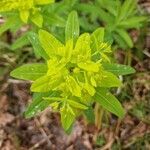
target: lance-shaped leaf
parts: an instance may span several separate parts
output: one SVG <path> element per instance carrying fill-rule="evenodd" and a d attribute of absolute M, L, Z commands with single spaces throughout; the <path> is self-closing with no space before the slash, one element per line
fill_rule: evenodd
<path fill-rule="evenodd" d="M 82 61 L 85 60 L 90 59 L 91 55 L 90 42 L 91 42 L 90 37 L 91 36 L 87 33 L 85 33 L 81 35 L 80 36 L 77 41 L 75 46 L 75 50 L 74 50 L 76 55 L 74 56 L 76 57 L 80 57 L 77 55 L 79 55 L 82 57 L 78 59 L 78 61 Z"/>
<path fill-rule="evenodd" d="M 99 28 L 93 32 L 91 36 L 91 48 L 93 52 L 96 51 L 100 50 L 99 49 L 100 43 L 102 43 L 104 39 L 104 28 Z"/>
<path fill-rule="evenodd" d="M 134 14 L 135 9 L 137 5 L 137 0 L 125 0 L 124 3 L 123 3 L 121 8 L 120 9 L 119 16 L 118 17 L 118 21 L 120 21 L 120 22 L 124 19 L 125 19 L 130 16 Z"/>
<path fill-rule="evenodd" d="M 87 71 L 94 72 L 98 72 L 99 70 L 99 65 L 91 61 L 87 61 L 87 62 L 78 63 L 78 66 L 82 69 L 86 70 Z"/>
<path fill-rule="evenodd" d="M 62 125 L 66 132 L 68 130 L 73 123 L 75 119 L 75 115 L 71 107 L 67 104 L 61 108 L 61 121 Z"/>
<path fill-rule="evenodd" d="M 127 19 L 119 23 L 118 27 L 120 28 L 129 29 L 133 28 L 137 28 L 141 27 L 143 22 L 145 22 L 148 18 L 145 16 L 134 16 L 132 17 Z"/>
<path fill-rule="evenodd" d="M 73 100 L 69 100 L 71 99 L 67 100 L 67 101 L 69 104 L 70 105 L 75 108 L 82 109 L 84 110 L 88 108 L 88 107 L 83 104 L 80 103 Z"/>
<path fill-rule="evenodd" d="M 38 34 L 37 34 L 33 32 L 29 32 L 28 34 L 28 38 L 32 45 L 33 46 L 34 52 L 37 57 L 42 57 L 47 60 L 48 59 L 50 58 L 48 56 L 41 46 L 39 41 Z"/>
<path fill-rule="evenodd" d="M 104 71 L 103 73 L 103 77 L 102 78 L 99 82 L 98 86 L 101 87 L 118 87 L 122 85 L 121 81 L 113 74 L 110 72 Z"/>
<path fill-rule="evenodd" d="M 21 10 L 20 13 L 20 17 L 23 22 L 26 23 L 28 22 L 28 19 L 30 14 L 29 10 Z"/>
<path fill-rule="evenodd" d="M 13 50 L 17 50 L 16 49 L 24 47 L 24 46 L 29 44 L 29 41 L 27 37 L 29 33 L 28 31 L 27 33 L 26 33 L 20 37 L 15 41 L 13 43 L 11 46 L 12 51 Z"/>
<path fill-rule="evenodd" d="M 44 76 L 38 79 L 33 83 L 31 87 L 31 91 L 36 92 L 48 92 L 56 88 L 57 86 L 58 88 L 58 86 L 61 82 L 61 77 L 60 79 L 59 75 L 56 75 L 52 76 Z"/>
<path fill-rule="evenodd" d="M 72 76 L 68 76 L 66 80 L 66 84 L 72 94 L 73 95 L 79 97 L 81 97 L 81 89 L 77 82 Z"/>
<path fill-rule="evenodd" d="M 56 92 L 49 92 L 47 93 L 34 93 L 33 97 L 33 101 L 30 103 L 25 112 L 25 116 L 26 118 L 30 118 L 36 115 L 41 112 L 48 107 L 49 107 L 52 102 L 48 100 L 44 100 L 43 97 L 49 97 L 53 96 L 51 97 L 58 95 L 58 93 Z"/>
<path fill-rule="evenodd" d="M 61 54 L 57 53 L 59 48 L 63 47 L 63 44 L 59 41 L 51 34 L 46 31 L 42 30 L 40 30 L 39 33 L 39 39 L 42 46 L 44 50 L 45 50 L 49 57 L 51 57 L 55 55 L 59 55 Z"/>
<path fill-rule="evenodd" d="M 18 19 L 18 16 L 14 16 L 16 15 L 12 16 L 11 17 L 7 19 L 5 23 L 0 25 L 0 35 L 9 29 L 11 29 L 15 28 L 22 25 L 21 24 L 20 19 Z"/>
<path fill-rule="evenodd" d="M 33 81 L 41 77 L 42 76 L 44 76 L 47 72 L 47 65 L 45 64 L 27 64 L 25 65 L 24 65 L 12 71 L 10 74 L 12 77 L 21 79 L 25 80 L 29 80 Z"/>
<path fill-rule="evenodd" d="M 123 118 L 125 114 L 125 112 L 120 103 L 116 98 L 116 97 L 111 94 L 111 93 L 106 90 L 101 88 L 97 88 L 96 93 L 94 97 L 94 100 L 97 102 L 104 108 L 117 116 L 121 118 Z"/>
<path fill-rule="evenodd" d="M 117 29 L 116 31 L 120 36 L 126 43 L 131 49 L 133 46 L 133 42 L 127 31 L 126 31 L 123 29 Z"/>
<path fill-rule="evenodd" d="M 112 73 L 116 75 L 126 75 L 130 74 L 135 73 L 135 71 L 132 67 L 124 65 L 117 64 L 103 63 L 103 66 L 105 70 Z"/>
<path fill-rule="evenodd" d="M 73 11 L 69 14 L 68 19 L 66 25 L 65 34 L 66 42 L 69 40 L 73 40 L 74 41 L 74 45 L 76 41 L 79 36 L 79 23 L 78 16 L 76 11 Z"/>
<path fill-rule="evenodd" d="M 37 11 L 34 15 L 31 16 L 31 21 L 40 28 L 42 27 L 43 23 L 43 16 L 40 14 L 41 13 Z"/>

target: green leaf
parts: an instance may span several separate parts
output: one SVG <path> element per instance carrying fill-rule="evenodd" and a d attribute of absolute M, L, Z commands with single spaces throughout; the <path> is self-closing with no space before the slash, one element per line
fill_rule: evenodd
<path fill-rule="evenodd" d="M 111 93 L 106 90 L 101 88 L 97 88 L 97 90 L 95 91 L 97 91 L 94 97 L 94 100 L 99 103 L 102 107 L 114 114 L 120 118 L 123 118 L 125 114 L 125 112 L 120 103 Z"/>
<path fill-rule="evenodd" d="M 48 56 L 41 46 L 39 41 L 38 34 L 37 34 L 33 32 L 29 32 L 28 37 L 29 41 L 30 41 L 33 47 L 35 55 L 38 57 L 42 57 L 47 60 L 48 59 L 50 58 Z"/>
<path fill-rule="evenodd" d="M 72 76 L 68 76 L 66 79 L 66 84 L 72 94 L 73 95 L 79 97 L 81 97 L 81 89 L 77 82 Z"/>
<path fill-rule="evenodd" d="M 116 43 L 116 45 L 118 45 L 120 47 L 125 50 L 125 49 L 130 48 L 128 46 L 122 37 L 119 37 L 121 36 L 116 33 L 114 32 L 113 31 L 112 36 L 114 39 Z"/>
<path fill-rule="evenodd" d="M 93 123 L 94 123 L 95 119 L 94 111 L 92 107 L 88 107 L 88 109 L 84 111 L 84 115 L 85 114 L 88 121 L 88 122 Z"/>
<path fill-rule="evenodd" d="M 21 79 L 26 80 L 31 80 L 33 81 L 39 78 L 47 73 L 47 66 L 44 64 L 27 64 L 25 65 L 24 65 L 12 71 L 10 74 L 12 77 Z"/>
<path fill-rule="evenodd" d="M 57 53 L 58 49 L 64 46 L 63 45 L 63 44 L 57 40 L 54 36 L 46 31 L 42 30 L 40 30 L 39 33 L 39 39 L 42 46 L 44 50 L 45 50 L 49 57 L 51 57 L 58 54 L 59 55 L 61 54 Z"/>
<path fill-rule="evenodd" d="M 137 1 L 135 0 L 125 0 L 121 8 L 120 9 L 119 15 L 117 19 L 120 23 L 123 19 L 125 19 L 132 15 L 137 5 Z"/>
<path fill-rule="evenodd" d="M 64 29 L 66 22 L 65 18 L 63 18 L 57 14 L 51 14 L 51 17 L 49 17 L 49 13 L 44 13 L 43 16 L 44 20 L 46 20 L 46 22 L 43 22 L 47 25 L 54 25 L 58 27 L 63 27 Z"/>
<path fill-rule="evenodd" d="M 73 123 L 75 119 L 75 115 L 72 109 L 68 104 L 67 106 L 63 106 L 61 109 L 61 121 L 62 125 L 66 132 L 68 130 Z"/>
<path fill-rule="evenodd" d="M 57 92 L 50 92 L 46 93 L 34 93 L 33 97 L 33 101 L 30 103 L 25 112 L 25 116 L 26 118 L 30 118 L 41 112 L 46 109 L 46 108 L 50 106 L 51 102 L 52 101 L 44 100 L 43 101 L 43 97 L 49 97 L 57 95 Z"/>
<path fill-rule="evenodd" d="M 107 23 L 109 23 L 113 21 L 114 17 L 109 14 L 109 13 L 105 11 L 101 8 L 100 7 L 95 5 L 91 5 L 89 2 L 89 4 L 85 4 L 81 3 L 82 4 L 78 4 L 76 8 L 78 10 L 83 12 L 87 14 L 90 14 L 94 12 L 96 15 L 97 13 L 98 18 L 103 21 Z"/>
<path fill-rule="evenodd" d="M 65 34 L 66 42 L 69 40 L 73 40 L 74 41 L 74 45 L 76 41 L 79 36 L 79 23 L 78 16 L 76 11 L 73 11 L 69 14 L 68 19 L 66 25 Z"/>
<path fill-rule="evenodd" d="M 78 66 L 82 69 L 83 69 L 87 71 L 94 72 L 98 72 L 99 70 L 99 65 L 98 64 L 91 61 L 86 61 L 88 62 L 83 63 L 85 62 L 81 63 L 78 63 Z"/>
<path fill-rule="evenodd" d="M 20 17 L 23 22 L 26 23 L 28 22 L 28 19 L 30 14 L 29 10 L 21 10 L 20 13 Z"/>
<path fill-rule="evenodd" d="M 87 92 L 92 96 L 95 94 L 95 88 L 88 83 L 85 83 L 83 87 L 84 87 L 84 90 L 85 88 Z"/>
<path fill-rule="evenodd" d="M 104 28 L 99 28 L 93 32 L 91 36 L 91 49 L 94 51 L 98 51 L 99 50 L 99 46 L 102 41 L 103 43 L 104 37 Z"/>
<path fill-rule="evenodd" d="M 123 29 L 116 29 L 118 30 L 114 30 L 122 37 L 120 38 L 124 38 L 123 39 L 129 47 L 130 48 L 134 47 L 133 46 L 133 42 L 127 31 L 126 31 Z"/>
<path fill-rule="evenodd" d="M 104 63 L 102 64 L 105 70 L 112 73 L 116 75 L 126 75 L 130 74 L 135 73 L 135 71 L 132 67 L 124 65 L 116 64 Z"/>
<path fill-rule="evenodd" d="M 19 21 L 17 17 L 16 16 L 12 17 L 12 16 L 9 18 L 7 18 L 5 23 L 0 25 L 0 36 L 2 34 L 9 29 L 11 29 L 18 25 L 18 21 Z"/>
<path fill-rule="evenodd" d="M 65 46 L 63 60 L 64 58 L 65 62 L 69 62 L 71 59 L 71 58 L 73 51 L 73 40 L 68 40 L 70 41 L 67 41 Z"/>
<path fill-rule="evenodd" d="M 28 32 L 26 33 L 19 38 L 15 41 L 14 42 L 11 46 L 11 49 L 14 50 L 19 49 L 17 48 L 22 48 L 24 46 L 29 44 L 29 41 L 27 37 L 28 36 Z"/>
<path fill-rule="evenodd" d="M 75 55 L 76 58 L 78 54 L 79 55 L 81 56 L 81 61 L 80 59 L 78 60 L 79 62 L 84 60 L 90 59 L 91 55 L 91 51 L 90 44 L 91 40 L 90 39 L 90 35 L 87 33 L 85 33 L 81 35 L 80 36 L 77 41 L 76 43 L 74 52 L 76 53 L 76 57 Z"/>
<path fill-rule="evenodd" d="M 85 110 L 85 109 L 89 108 L 87 106 L 73 100 L 67 100 L 67 101 L 72 107 Z"/>
<path fill-rule="evenodd" d="M 104 71 L 103 73 L 103 77 L 99 82 L 98 86 L 101 87 L 120 87 L 122 84 L 120 80 L 113 74 L 110 72 Z"/>
<path fill-rule="evenodd" d="M 41 28 L 43 24 L 43 16 L 38 12 L 35 13 L 35 14 L 31 16 L 31 21 L 36 25 Z"/>
<path fill-rule="evenodd" d="M 31 91 L 36 92 L 48 92 L 56 88 L 57 86 L 58 88 L 58 86 L 61 82 L 61 78 L 60 78 L 56 76 L 42 76 L 42 77 L 37 79 L 32 85 L 31 87 Z"/>
<path fill-rule="evenodd" d="M 130 29 L 134 28 L 138 28 L 142 26 L 144 22 L 148 19 L 146 16 L 134 16 L 130 18 L 120 22 L 118 25 L 119 28 Z"/>
<path fill-rule="evenodd" d="M 117 7 L 119 3 L 119 2 L 115 0 L 116 1 L 104 0 L 97 0 L 98 2 L 98 6 L 99 4 L 101 8 L 102 6 L 102 8 L 107 10 L 108 12 L 114 16 L 118 15 L 117 14 Z"/>

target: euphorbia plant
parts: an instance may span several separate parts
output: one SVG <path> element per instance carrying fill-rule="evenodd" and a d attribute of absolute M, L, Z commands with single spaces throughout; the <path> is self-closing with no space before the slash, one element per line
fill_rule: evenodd
<path fill-rule="evenodd" d="M 90 35 L 89 33 L 85 33 L 79 36 L 79 26 L 77 14 L 74 10 L 69 15 L 65 31 L 65 42 L 63 43 L 59 41 L 51 34 L 44 30 L 39 30 L 39 40 L 41 45 L 47 54 L 48 55 L 47 59 L 45 63 L 37 64 L 27 64 L 20 67 L 11 72 L 11 76 L 14 77 L 26 80 L 32 80 L 31 91 L 35 93 L 33 97 L 33 101 L 30 105 L 25 113 L 26 117 L 32 117 L 37 113 L 44 110 L 47 107 L 52 107 L 54 111 L 59 111 L 61 115 L 61 119 L 62 125 L 65 130 L 68 130 L 75 120 L 76 117 L 82 114 L 91 107 L 94 103 L 98 103 L 105 109 L 113 113 L 121 118 L 124 116 L 125 112 L 118 100 L 110 92 L 110 88 L 115 87 L 121 86 L 121 82 L 118 78 L 118 75 L 123 75 L 132 73 L 135 71 L 130 67 L 111 63 L 111 62 L 107 54 L 111 53 L 111 48 L 108 44 L 103 42 L 104 34 L 104 28 L 99 28 Z"/>

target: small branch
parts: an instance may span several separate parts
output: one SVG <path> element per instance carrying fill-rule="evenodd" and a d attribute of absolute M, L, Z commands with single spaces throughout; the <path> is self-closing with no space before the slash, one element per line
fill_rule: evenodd
<path fill-rule="evenodd" d="M 43 136 L 47 142 L 49 147 L 52 145 L 51 141 L 49 140 L 49 136 L 47 135 L 45 131 L 42 127 L 41 124 L 37 118 L 35 118 L 35 120 L 36 124 Z"/>
<path fill-rule="evenodd" d="M 44 143 L 46 140 L 45 138 L 43 139 L 34 145 L 30 148 L 28 149 L 30 150 L 34 150 Z M 52 136 L 53 135 L 49 135 L 48 138 L 50 139 Z"/>
<path fill-rule="evenodd" d="M 30 81 L 18 80 L 12 79 L 8 79 L 7 83 L 8 81 L 8 83 L 19 84 L 24 83 L 28 84 L 32 82 Z"/>

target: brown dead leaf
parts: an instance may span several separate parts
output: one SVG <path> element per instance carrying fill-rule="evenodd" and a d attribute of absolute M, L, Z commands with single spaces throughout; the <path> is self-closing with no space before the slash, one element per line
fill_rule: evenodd
<path fill-rule="evenodd" d="M 7 124 L 12 122 L 15 118 L 14 116 L 8 113 L 1 113 L 0 116 L 0 126 L 4 126 L 7 125 Z"/>

